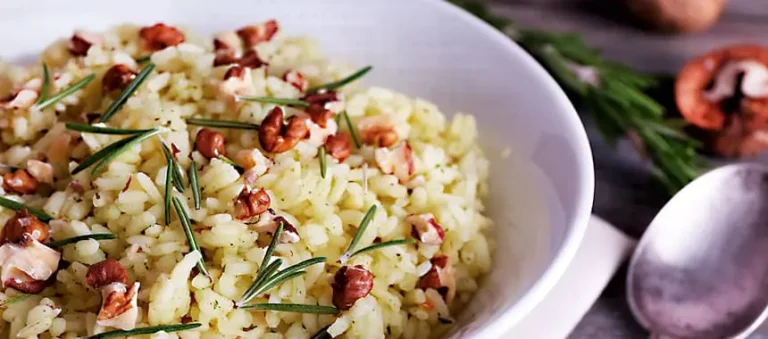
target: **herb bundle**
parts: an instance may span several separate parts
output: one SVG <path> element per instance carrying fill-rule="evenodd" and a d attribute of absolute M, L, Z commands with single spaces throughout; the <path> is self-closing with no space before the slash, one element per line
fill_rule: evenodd
<path fill-rule="evenodd" d="M 510 19 L 494 15 L 483 3 L 472 0 L 450 0 L 456 4 L 508 35 L 539 61 L 571 96 L 587 106 L 602 135 L 611 143 L 626 135 L 636 136 L 638 150 L 647 155 L 652 172 L 672 195 L 699 175 L 705 163 L 696 152 L 700 144 L 685 134 L 678 120 L 667 117 L 666 109 L 646 93 L 658 85 L 653 77 L 635 72 L 625 66 L 605 60 L 598 50 L 589 47 L 578 34 L 558 33 L 516 27 Z"/>

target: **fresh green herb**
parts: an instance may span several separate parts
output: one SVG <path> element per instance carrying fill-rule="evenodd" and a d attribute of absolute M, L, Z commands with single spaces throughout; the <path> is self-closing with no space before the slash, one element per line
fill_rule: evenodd
<path fill-rule="evenodd" d="M 189 172 L 189 182 L 192 189 L 194 204 L 194 208 L 198 211 L 201 207 L 201 193 L 199 184 L 198 179 L 198 170 L 196 162 L 192 160 L 190 165 Z"/>
<path fill-rule="evenodd" d="M 0 197 L 0 206 L 11 209 L 15 211 L 20 211 L 18 210 L 26 209 L 30 213 L 36 216 L 40 221 L 47 222 L 53 219 L 53 217 L 42 211 L 34 208 L 29 207 L 23 204 L 13 200 L 8 199 L 4 197 Z"/>
<path fill-rule="evenodd" d="M 343 112 L 339 114 L 342 114 L 345 120 L 346 124 L 356 148 L 360 148 L 361 144 L 359 139 L 356 133 L 352 123 L 346 111 L 343 111 Z"/>
<path fill-rule="evenodd" d="M 176 210 L 177 215 L 180 220 L 190 247 L 190 251 L 197 251 L 203 254 L 196 240 L 193 232 L 190 218 L 186 211 L 181 202 L 177 197 L 173 197 L 173 203 Z M 201 258 L 198 263 L 197 266 L 201 273 L 206 276 L 210 276 L 206 268 L 205 263 L 203 258 Z"/>
<path fill-rule="evenodd" d="M 353 254 L 354 250 L 374 216 L 377 208 L 377 207 L 374 203 L 369 209 L 363 218 L 358 228 L 354 237 L 349 246 L 342 256 L 340 257 L 339 262 L 343 263 L 347 261 Z"/>
<path fill-rule="evenodd" d="M 338 81 L 334 82 L 313 87 L 307 90 L 307 93 L 311 94 L 319 92 L 324 90 L 327 91 L 332 91 L 356 80 L 362 77 L 372 69 L 372 66 L 367 66 L 354 73 L 349 76 Z"/>
<path fill-rule="evenodd" d="M 167 166 L 166 171 L 165 185 L 164 208 L 164 214 L 165 222 L 166 226 L 171 224 L 171 210 L 172 198 L 173 183 L 172 185 L 173 177 L 173 172 L 171 166 Z M 181 219 L 181 216 L 178 217 Z"/>
<path fill-rule="evenodd" d="M 185 192 L 183 181 L 183 173 L 180 166 L 176 161 L 174 156 L 171 150 L 167 146 L 164 142 L 161 142 L 161 147 L 166 157 L 166 161 L 168 165 L 172 170 L 172 182 L 174 187 L 181 193 Z"/>
<path fill-rule="evenodd" d="M 46 100 L 48 97 L 50 89 L 50 77 L 48 65 L 44 63 L 42 64 L 43 74 L 43 79 L 39 98 L 38 99 L 35 104 L 38 105 Z"/>
<path fill-rule="evenodd" d="M 156 66 L 152 62 L 146 65 L 126 87 L 119 96 L 106 110 L 102 115 L 99 122 L 108 122 L 112 117 L 133 94 L 146 79 Z"/>
<path fill-rule="evenodd" d="M 374 244 L 368 246 L 352 253 L 349 257 L 350 258 L 363 253 L 379 249 L 385 247 L 401 245 L 413 243 L 416 241 L 413 239 L 398 239 L 400 240 L 395 240 Z"/>
<path fill-rule="evenodd" d="M 80 241 L 89 239 L 100 240 L 112 240 L 117 238 L 113 234 L 107 233 L 99 233 L 95 234 L 91 234 L 78 236 L 51 242 L 46 245 L 53 248 L 61 247 L 68 244 L 76 243 Z"/>
<path fill-rule="evenodd" d="M 236 306 L 242 306 L 256 296 L 254 292 L 258 289 L 259 286 L 267 277 L 266 273 L 270 263 L 271 258 L 282 234 L 284 227 L 283 222 L 280 221 L 273 235 L 273 237 L 265 252 L 260 269 L 259 270 L 253 284 L 248 289 L 236 304 Z"/>
<path fill-rule="evenodd" d="M 151 59 L 151 55 L 144 55 L 146 56 L 139 57 L 135 59 L 136 62 L 140 64 L 147 62 Z"/>
<path fill-rule="evenodd" d="M 217 156 L 217 160 L 218 159 L 232 166 L 239 171 L 240 171 L 243 169 L 232 160 L 221 154 Z"/>
<path fill-rule="evenodd" d="M 95 74 L 90 74 L 84 78 L 69 87 L 39 103 L 35 105 L 36 109 L 41 110 L 53 105 L 70 95 L 84 87 L 89 83 L 95 78 Z"/>
<path fill-rule="evenodd" d="M 259 130 L 259 125 L 254 124 L 250 123 L 246 123 L 237 121 L 223 120 L 199 119 L 187 119 L 186 122 L 190 125 L 218 128 L 232 129 Z"/>
<path fill-rule="evenodd" d="M 294 304 L 272 303 L 257 303 L 259 304 L 246 305 L 239 307 L 242 309 L 253 310 L 274 311 L 287 312 L 302 313 L 325 314 L 335 314 L 339 313 L 339 309 L 331 306 L 327 306 L 303 304 Z"/>
<path fill-rule="evenodd" d="M 5 307 L 25 300 L 32 296 L 32 294 L 20 294 L 13 297 L 8 298 L 4 303 L 0 304 L 0 307 Z"/>
<path fill-rule="evenodd" d="M 250 101 L 255 102 L 291 106 L 308 107 L 310 104 L 307 102 L 299 99 L 285 98 L 261 97 L 249 97 L 237 96 L 236 99 L 238 101 Z"/>
<path fill-rule="evenodd" d="M 146 132 L 122 139 L 114 143 L 95 153 L 81 162 L 72 172 L 72 174 L 78 173 L 95 163 L 97 165 L 92 169 L 92 174 L 96 173 L 121 154 L 131 148 L 145 140 L 163 131 L 165 129 L 155 128 Z"/>
<path fill-rule="evenodd" d="M 122 129 L 88 125 L 89 124 L 67 123 L 65 125 L 67 129 L 81 132 L 86 133 L 100 134 L 117 135 L 132 135 L 148 132 L 152 129 Z"/>
<path fill-rule="evenodd" d="M 320 167 L 321 177 L 325 179 L 327 168 L 326 151 L 324 146 L 320 146 L 319 149 L 319 157 Z"/>
<path fill-rule="evenodd" d="M 329 329 L 331 325 L 327 325 L 311 336 L 310 339 L 333 339 L 333 336 L 330 335 L 327 330 Z"/>
<path fill-rule="evenodd" d="M 187 323 L 189 324 L 167 325 L 155 326 L 149 327 L 137 328 L 130 330 L 118 330 L 105 332 L 88 337 L 88 339 L 103 339 L 117 337 L 124 337 L 147 334 L 151 334 L 159 332 L 163 332 L 170 333 L 188 330 L 203 326 L 199 323 Z"/>

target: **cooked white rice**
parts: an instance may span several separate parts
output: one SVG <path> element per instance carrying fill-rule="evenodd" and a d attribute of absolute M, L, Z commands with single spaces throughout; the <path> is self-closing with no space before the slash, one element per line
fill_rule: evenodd
<path fill-rule="evenodd" d="M 56 177 L 52 189 L 22 196 L 3 191 L 3 196 L 26 203 L 64 221 L 51 223 L 53 241 L 91 233 L 113 233 L 117 240 L 85 240 L 64 247 L 62 259 L 70 264 L 55 274 L 55 283 L 39 294 L 19 298 L 19 292 L 8 287 L 0 293 L 0 338 L 76 338 L 114 329 L 95 325 L 102 295 L 84 283 L 88 266 L 110 257 L 119 260 L 129 273 L 129 281 L 140 281 L 138 327 L 194 321 L 203 324 L 201 328 L 172 334 L 159 333 L 135 338 L 307 338 L 328 324 L 330 334 L 344 338 L 423 338 L 438 336 L 451 326 L 445 323 L 469 301 L 478 287 L 478 279 L 490 269 L 493 245 L 487 234 L 492 222 L 483 215 L 489 164 L 478 144 L 475 120 L 471 115 L 457 114 L 449 119 L 430 102 L 378 87 L 363 89 L 354 84 L 343 87 L 344 101 L 333 110 L 346 110 L 354 125 L 366 116 L 389 114 L 396 122 L 397 133 L 412 146 L 417 180 L 402 184 L 395 176 L 385 174 L 376 166 L 371 145 L 352 150 L 352 155 L 341 164 L 329 158 L 326 177 L 321 179 L 317 148 L 304 141 L 288 152 L 268 155 L 275 162 L 254 184 L 270 193 L 273 209 L 297 227 L 301 239 L 298 243 L 278 245 L 275 256 L 284 259 L 284 267 L 312 257 L 325 256 L 328 262 L 309 267 L 306 275 L 287 282 L 254 301 L 331 305 L 331 278 L 341 265 L 336 262 L 349 244 L 364 214 L 373 203 L 379 207 L 358 248 L 383 240 L 411 238 L 411 226 L 403 221 L 408 214 L 432 213 L 445 231 L 445 242 L 438 246 L 416 244 L 388 247 L 353 257 L 347 264 L 365 266 L 375 277 L 372 293 L 336 316 L 237 309 L 234 305 L 254 279 L 271 237 L 234 218 L 234 201 L 245 181 L 234 167 L 217 159 L 209 161 L 193 150 L 198 127 L 186 125 L 185 119 L 196 117 L 259 123 L 274 105 L 251 102 L 228 102 L 217 95 L 217 86 L 228 66 L 213 67 L 212 41 L 183 29 L 186 42 L 151 54 L 156 70 L 107 125 L 119 128 L 151 128 L 161 124 L 173 130 L 160 136 L 180 149 L 179 162 L 186 171 L 192 158 L 203 166 L 199 176 L 204 199 L 200 210 L 192 209 L 192 192 L 174 193 L 187 204 L 211 278 L 193 271 L 194 257 L 183 258 L 191 251 L 177 217 L 168 227 L 163 224 L 166 162 L 156 137 L 119 156 L 104 171 L 91 178 L 89 169 L 71 177 L 69 173 L 81 160 L 123 136 L 85 135 L 66 131 L 58 122 L 79 121 L 85 112 L 103 112 L 117 94 L 103 95 L 100 78 L 115 63 L 135 64 L 134 59 L 144 55 L 139 44 L 138 25 L 121 25 L 103 33 L 104 45 L 93 45 L 84 57 L 73 57 L 67 50 L 67 38 L 46 47 L 40 58 L 56 77 L 52 94 L 95 72 L 97 80 L 53 106 L 41 111 L 32 108 L 0 109 L 1 146 L 0 164 L 22 167 L 28 159 L 43 159 L 54 165 Z M 319 46 L 310 38 L 285 36 L 280 31 L 272 40 L 254 46 L 260 57 L 270 64 L 250 72 L 251 95 L 297 99 L 302 93 L 281 78 L 288 69 L 302 72 L 312 86 L 338 80 L 354 72 L 355 68 L 326 60 Z M 449 256 L 455 269 L 457 296 L 449 306 L 426 302 L 437 291 L 418 289 L 419 277 L 430 269 L 429 259 L 439 253 Z M 39 63 L 28 67 L 0 64 L 0 95 L 4 96 L 43 74 Z M 260 147 L 256 131 L 220 130 L 227 138 L 227 154 Z M 10 219 L 15 211 L 0 207 L 0 225 Z M 81 195 L 67 186 L 75 178 L 86 189 Z"/>

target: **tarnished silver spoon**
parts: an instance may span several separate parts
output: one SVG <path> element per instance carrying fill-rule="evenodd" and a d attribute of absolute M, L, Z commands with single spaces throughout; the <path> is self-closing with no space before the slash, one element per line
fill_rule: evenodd
<path fill-rule="evenodd" d="M 637 320 L 652 333 L 652 338 L 718 339 L 723 338 L 744 338 L 755 330 L 768 316 L 768 167 L 756 164 L 739 164 L 722 167 L 705 174 L 688 185 L 671 199 L 653 220 L 636 248 L 629 266 L 627 288 L 629 305 Z"/>

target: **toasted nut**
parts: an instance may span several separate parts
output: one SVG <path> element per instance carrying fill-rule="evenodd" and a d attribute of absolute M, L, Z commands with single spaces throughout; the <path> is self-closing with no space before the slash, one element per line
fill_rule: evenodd
<path fill-rule="evenodd" d="M 40 183 L 44 183 L 51 184 L 53 180 L 54 171 L 52 166 L 48 163 L 37 160 L 30 159 L 26 163 L 26 169 L 29 174 Z"/>
<path fill-rule="evenodd" d="M 262 60 L 259 56 L 255 50 L 249 50 L 239 59 L 238 63 L 240 66 L 255 69 L 264 66 L 269 64 Z"/>
<path fill-rule="evenodd" d="M 313 122 L 323 128 L 327 128 L 327 122 L 333 118 L 333 112 L 329 110 L 324 108 L 321 104 L 310 104 L 306 111 L 310 117 Z"/>
<path fill-rule="evenodd" d="M 58 251 L 54 250 L 34 239 L 27 233 L 23 233 L 24 242 L 20 244 L 12 243 L 6 243 L 0 246 L 0 276 L 2 276 L 2 287 L 13 287 L 28 293 L 38 293 L 48 285 L 47 280 L 58 270 L 61 255 Z"/>
<path fill-rule="evenodd" d="M 412 236 L 427 245 L 441 245 L 445 236 L 443 228 L 437 223 L 433 214 L 428 213 L 426 214 L 421 214 L 417 215 L 413 214 L 409 215 L 405 218 L 405 222 L 412 225 Z"/>
<path fill-rule="evenodd" d="M 31 194 L 35 193 L 38 187 L 38 183 L 36 179 L 30 175 L 30 173 L 23 169 L 18 169 L 13 172 L 3 174 L 3 182 L 5 189 L 16 193 L 23 194 Z"/>
<path fill-rule="evenodd" d="M 282 216 L 278 216 L 274 218 L 275 226 L 276 230 L 278 223 L 283 223 L 283 232 L 280 239 L 280 243 L 295 243 L 299 241 L 300 237 L 295 226 L 294 226 L 284 218 Z"/>
<path fill-rule="evenodd" d="M 393 123 L 389 115 L 378 115 L 364 118 L 359 122 L 358 127 L 360 138 L 363 143 L 380 147 L 389 147 L 393 145 L 398 141 L 399 137 L 395 129 L 394 123 Z"/>
<path fill-rule="evenodd" d="M 235 162 L 246 170 L 243 174 L 246 185 L 251 186 L 255 184 L 257 179 L 266 172 L 272 166 L 272 161 L 264 156 L 258 149 L 241 150 L 236 153 L 234 159 Z"/>
<path fill-rule="evenodd" d="M 223 134 L 207 128 L 203 128 L 198 133 L 195 140 L 196 149 L 204 156 L 208 158 L 214 158 L 225 154 L 225 139 Z"/>
<path fill-rule="evenodd" d="M 308 84 L 306 78 L 302 72 L 291 70 L 286 72 L 283 76 L 283 80 L 287 82 L 293 86 L 297 89 L 302 92 L 306 91 Z"/>
<path fill-rule="evenodd" d="M 270 208 L 259 215 L 259 220 L 255 223 L 251 224 L 251 228 L 260 233 L 267 233 L 274 234 L 280 222 L 283 224 L 283 233 L 280 239 L 280 243 L 294 243 L 299 241 L 300 237 L 295 227 L 282 216 L 277 216 L 274 211 Z"/>
<path fill-rule="evenodd" d="M 114 91 L 112 90 L 122 89 L 130 83 L 136 76 L 136 72 L 128 66 L 123 64 L 116 64 L 107 70 L 102 79 L 102 86 L 105 92 Z"/>
<path fill-rule="evenodd" d="M 220 97 L 231 102 L 236 100 L 237 95 L 246 94 L 250 92 L 253 86 L 251 80 L 250 69 L 239 65 L 234 65 L 226 71 L 223 81 L 219 84 L 218 91 Z"/>
<path fill-rule="evenodd" d="M 225 65 L 233 64 L 238 62 L 238 59 L 235 54 L 233 50 L 222 50 L 220 51 L 216 51 L 213 66 L 215 67 Z"/>
<path fill-rule="evenodd" d="M 52 281 L 46 280 L 35 280 L 25 273 L 21 272 L 17 272 L 17 276 L 4 282 L 5 287 L 13 288 L 23 293 L 30 294 L 38 294 L 42 292 L 46 287 L 52 284 Z"/>
<path fill-rule="evenodd" d="M 38 98 L 38 93 L 36 90 L 28 89 L 24 89 L 14 92 L 8 97 L 0 101 L 0 107 L 10 109 L 19 109 L 28 108 L 32 106 Z"/>
<path fill-rule="evenodd" d="M 432 267 L 425 275 L 420 278 L 419 284 L 419 288 L 426 290 L 430 288 L 437 290 L 449 304 L 455 296 L 456 290 L 455 274 L 449 258 L 444 255 L 437 255 L 430 260 Z"/>
<path fill-rule="evenodd" d="M 33 215 L 29 213 L 25 208 L 16 212 L 5 224 L 0 234 L 0 245 L 8 242 L 18 244 L 24 244 L 33 239 L 39 242 L 44 242 L 48 239 L 49 235 L 48 227 L 40 221 Z"/>
<path fill-rule="evenodd" d="M 244 41 L 249 46 L 253 46 L 262 42 L 270 41 L 277 32 L 279 28 L 277 21 L 272 19 L 265 22 L 258 24 L 246 26 L 238 30 L 237 33 Z"/>
<path fill-rule="evenodd" d="M 244 220 L 250 219 L 250 218 L 263 213 L 268 209 L 271 203 L 271 199 L 266 191 L 262 189 L 249 190 L 246 186 L 239 194 L 235 201 L 235 212 L 237 219 Z"/>
<path fill-rule="evenodd" d="M 235 32 L 231 31 L 227 31 L 216 34 L 213 41 L 214 49 L 216 51 L 227 50 L 236 51 L 239 46 L 241 45 L 241 41 L 239 37 Z"/>
<path fill-rule="evenodd" d="M 128 278 L 128 274 L 125 268 L 115 259 L 107 259 L 105 260 L 90 266 L 86 275 L 86 283 L 91 287 L 97 289 L 113 283 L 118 283 L 127 284 Z"/>
<path fill-rule="evenodd" d="M 340 162 L 343 162 L 351 153 L 351 140 L 349 135 L 345 132 L 338 132 L 334 135 L 330 135 L 326 140 L 325 147 L 327 153 Z"/>
<path fill-rule="evenodd" d="M 87 53 L 91 46 L 96 45 L 102 44 L 102 40 L 101 36 L 92 33 L 80 31 L 74 34 L 70 39 L 68 45 L 68 49 L 70 53 L 76 56 L 83 56 L 87 55 Z"/>
<path fill-rule="evenodd" d="M 98 325 L 118 328 L 122 330 L 129 330 L 135 328 L 136 322 L 138 315 L 137 297 L 140 284 L 136 282 L 127 290 L 125 283 L 114 283 L 107 285 L 102 288 L 102 305 L 97 317 L 97 323 Z"/>
<path fill-rule="evenodd" d="M 301 140 L 308 136 L 309 130 L 307 123 L 308 118 L 305 116 L 292 116 L 286 127 L 283 122 L 283 111 L 279 106 L 272 109 L 262 122 L 259 133 L 259 140 L 262 147 L 265 151 L 273 153 L 280 153 L 285 152 L 291 149 Z"/>
<path fill-rule="evenodd" d="M 332 302 L 339 310 L 347 310 L 351 308 L 357 300 L 364 298 L 369 294 L 373 287 L 373 274 L 360 265 L 353 266 L 355 267 L 345 266 L 341 267 L 336 273 L 332 285 L 333 291 Z"/>
<path fill-rule="evenodd" d="M 228 69 L 224 76 L 224 80 L 228 80 L 234 78 L 241 79 L 239 80 L 245 79 L 245 78 L 248 73 L 248 69 L 244 67 L 239 65 L 236 65 Z"/>
<path fill-rule="evenodd" d="M 411 176 L 415 172 L 415 167 L 411 148 L 408 142 L 406 141 L 399 144 L 395 149 L 391 150 L 383 147 L 377 148 L 374 152 L 375 161 L 382 172 L 386 174 L 394 174 L 402 184 L 408 182 Z"/>
<path fill-rule="evenodd" d="M 141 39 L 143 48 L 150 51 L 156 51 L 164 49 L 168 47 L 177 45 L 185 41 L 183 33 L 176 28 L 172 26 L 165 25 L 164 23 L 157 23 L 153 25 L 141 28 L 139 32 L 139 35 Z"/>
<path fill-rule="evenodd" d="M 307 102 L 311 104 L 317 104 L 325 106 L 327 103 L 336 101 L 340 100 L 339 95 L 335 92 L 325 92 L 323 93 L 317 93 L 305 95 L 302 100 Z"/>

